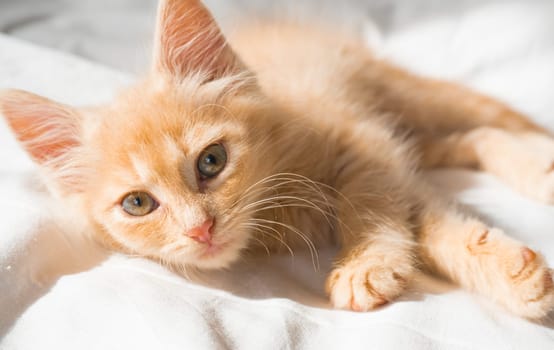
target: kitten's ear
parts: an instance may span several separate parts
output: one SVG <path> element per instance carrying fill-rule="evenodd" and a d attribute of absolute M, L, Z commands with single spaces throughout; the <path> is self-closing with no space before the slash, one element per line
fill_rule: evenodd
<path fill-rule="evenodd" d="M 171 76 L 180 79 L 192 73 L 202 72 L 211 80 L 243 71 L 244 67 L 227 43 L 214 19 L 200 0 L 161 0 L 158 11 L 158 17 L 157 32 L 155 40 L 154 64 L 157 71 L 167 73 Z"/>
<path fill-rule="evenodd" d="M 39 164 L 55 160 L 72 148 L 79 144 L 78 133 L 80 121 L 79 114 L 73 109 L 67 106 L 59 104 L 42 97 L 27 92 L 16 90 L 0 91 L 0 110 L 17 137 L 31 157 Z"/>
<path fill-rule="evenodd" d="M 71 170 L 75 167 L 70 153 L 80 145 L 80 135 L 81 120 L 80 115 L 75 109 L 27 92 L 16 90 L 8 90 L 0 92 L 0 111 L 22 145 L 34 161 L 47 171 L 48 175 L 56 181 L 58 186 L 71 190 L 78 178 Z"/>

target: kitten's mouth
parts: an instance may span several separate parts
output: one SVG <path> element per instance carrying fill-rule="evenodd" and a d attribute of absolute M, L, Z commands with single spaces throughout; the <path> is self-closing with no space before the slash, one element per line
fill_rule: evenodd
<path fill-rule="evenodd" d="M 223 251 L 229 246 L 229 242 L 223 242 L 221 243 L 208 243 L 200 254 L 200 258 L 204 259 L 207 258 L 211 258 L 216 256 Z"/>

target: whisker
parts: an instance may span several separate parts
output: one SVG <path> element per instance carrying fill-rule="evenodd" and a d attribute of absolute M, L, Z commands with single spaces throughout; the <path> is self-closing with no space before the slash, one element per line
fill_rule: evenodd
<path fill-rule="evenodd" d="M 283 245 L 288 251 L 292 257 L 294 257 L 294 253 L 291 247 L 285 241 L 283 237 L 279 231 L 274 228 L 270 226 L 257 223 L 256 223 L 249 222 L 244 224 L 255 229 L 259 232 L 266 234 L 275 239 Z M 277 237 L 272 234 L 261 229 L 263 228 L 268 229 L 276 233 Z"/>
<path fill-rule="evenodd" d="M 310 205 L 290 203 L 279 203 L 259 208 L 252 210 L 253 214 L 264 211 L 273 209 L 296 208 L 314 209 L 320 212 L 323 216 L 327 222 L 332 229 L 334 225 L 329 218 L 333 219 L 343 222 L 333 212 L 329 212 L 325 211 L 318 207 L 314 205 Z"/>
<path fill-rule="evenodd" d="M 303 175 L 289 172 L 282 172 L 263 177 L 251 185 L 224 211 L 225 215 L 247 217 L 273 211 L 275 220 L 269 220 L 259 217 L 252 218 L 243 226 L 269 235 L 271 231 L 280 237 L 270 235 L 275 239 L 287 245 L 280 232 L 271 226 L 279 226 L 294 233 L 303 240 L 309 249 L 315 269 L 319 269 L 319 257 L 315 245 L 309 236 L 292 225 L 277 220 L 278 214 L 277 210 L 281 210 L 281 218 L 287 218 L 286 209 L 295 208 L 313 210 L 322 215 L 331 229 L 336 230 L 338 224 L 342 232 L 353 234 L 349 223 L 344 222 L 337 210 L 337 201 L 353 210 L 360 221 L 372 219 L 368 217 L 361 217 L 352 200 L 353 196 L 348 197 L 331 185 L 311 179 Z M 383 193 L 363 192 L 358 193 L 353 197 L 381 198 L 385 195 Z M 268 224 L 256 227 L 262 223 Z M 287 247 L 292 254 L 292 249 Z"/>
<path fill-rule="evenodd" d="M 309 249 L 313 265 L 315 270 L 318 271 L 320 266 L 319 261 L 319 256 L 316 248 L 314 243 L 309 239 L 309 237 L 291 225 L 276 221 L 258 218 L 251 219 L 257 221 L 261 221 L 265 223 L 278 225 L 287 229 L 296 234 L 305 242 Z"/>
<path fill-rule="evenodd" d="M 261 240 L 255 237 L 252 237 L 250 238 L 260 243 L 265 249 L 269 258 L 270 255 L 270 250 L 268 246 Z"/>
<path fill-rule="evenodd" d="M 287 207 L 295 207 L 313 209 L 321 213 L 327 222 L 330 228 L 334 230 L 335 224 L 330 220 L 332 219 L 336 220 L 340 225 L 352 233 L 352 231 L 348 225 L 336 214 L 332 206 L 325 206 L 329 209 L 322 208 L 316 204 L 325 205 L 316 199 L 311 201 L 306 199 L 294 196 L 276 196 L 252 203 L 245 208 L 250 210 L 254 213 L 266 210 L 275 209 L 279 208 L 283 209 Z M 275 202 L 275 200 L 284 200 L 297 200 L 301 202 L 301 204 L 296 204 L 293 202 Z M 270 204 L 263 207 L 258 207 L 266 202 Z"/>

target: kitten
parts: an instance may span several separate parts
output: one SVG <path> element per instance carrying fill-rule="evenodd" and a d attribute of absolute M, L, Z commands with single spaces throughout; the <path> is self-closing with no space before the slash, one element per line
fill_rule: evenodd
<path fill-rule="evenodd" d="M 522 192 L 547 203 L 554 203 L 554 141 L 542 128 L 498 102 L 452 84 L 420 78 L 373 57 L 361 42 L 324 30 L 288 24 L 266 24 L 238 31 L 226 42 L 210 14 L 199 0 L 166 0 L 161 2 L 152 73 L 144 80 L 125 91 L 110 105 L 84 109 L 69 107 L 26 92 L 9 90 L 0 95 L 0 110 L 26 150 L 42 170 L 44 179 L 53 195 L 87 219 L 96 237 L 110 248 L 181 266 L 217 269 L 232 264 L 248 246 L 280 250 L 306 246 L 316 255 L 316 243 L 337 240 L 342 248 L 325 286 L 334 307 L 362 311 L 374 309 L 400 296 L 419 266 L 493 299 L 517 315 L 530 318 L 544 317 L 554 305 L 553 278 L 542 256 L 502 232 L 459 210 L 435 192 L 418 171 L 424 167 L 453 166 L 473 167 L 489 171 Z"/>

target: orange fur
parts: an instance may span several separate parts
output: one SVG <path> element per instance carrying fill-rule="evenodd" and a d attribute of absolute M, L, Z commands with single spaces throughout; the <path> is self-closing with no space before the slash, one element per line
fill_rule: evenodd
<path fill-rule="evenodd" d="M 521 190 L 547 202 L 553 199 L 549 181 L 554 152 L 538 157 L 529 152 L 518 155 L 517 161 L 530 164 L 524 171 L 510 172 L 501 150 L 521 144 L 530 148 L 545 145 L 554 151 L 554 144 L 542 129 L 504 105 L 456 85 L 419 78 L 375 58 L 358 42 L 335 33 L 288 24 L 265 24 L 235 32 L 227 44 L 207 10 L 196 0 L 166 0 L 161 3 L 153 74 L 120 95 L 111 105 L 74 111 L 25 92 L 7 92 L 0 97 L 0 108 L 23 144 L 41 166 L 55 194 L 86 217 L 95 235 L 110 247 L 182 267 L 219 268 L 229 265 L 249 246 L 279 250 L 307 246 L 316 261 L 318 243 L 336 240 L 343 246 L 327 282 L 327 290 L 335 307 L 368 311 L 400 296 L 411 278 L 418 262 L 471 290 L 487 295 L 518 315 L 534 318 L 544 317 L 554 304 L 552 277 L 541 256 L 501 232 L 465 215 L 437 195 L 417 170 L 422 166 L 478 166 L 499 176 Z M 228 160 L 222 172 L 208 182 L 200 179 L 196 165 L 200 152 L 217 142 L 226 148 Z M 146 216 L 134 217 L 123 212 L 121 203 L 126 194 L 137 191 L 148 192 L 160 205 Z M 210 218 L 215 218 L 211 244 L 192 239 L 185 234 Z M 68 175 L 78 186 L 65 186 Z M 544 181 L 536 188 L 537 175 Z"/>

